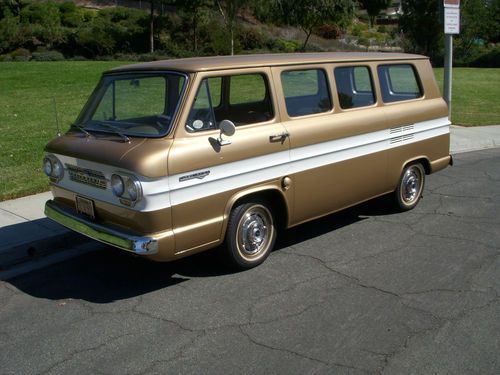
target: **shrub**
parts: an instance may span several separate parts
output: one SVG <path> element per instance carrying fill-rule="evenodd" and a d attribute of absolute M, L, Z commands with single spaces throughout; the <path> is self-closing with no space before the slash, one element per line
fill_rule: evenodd
<path fill-rule="evenodd" d="M 138 61 L 144 62 L 151 61 L 164 60 L 169 58 L 168 56 L 160 51 L 157 51 L 153 53 L 146 53 L 138 55 Z"/>
<path fill-rule="evenodd" d="M 77 55 L 78 56 L 74 56 L 66 59 L 66 60 L 71 61 L 87 61 L 88 59 L 86 57 Z"/>
<path fill-rule="evenodd" d="M 368 29 L 368 27 L 366 24 L 360 23 L 355 23 L 357 24 L 353 24 L 351 28 L 351 35 L 356 36 L 361 36 L 362 33 Z"/>
<path fill-rule="evenodd" d="M 230 53 L 230 36 L 226 30 L 221 23 L 216 20 L 214 20 L 207 26 L 207 30 L 209 30 L 209 39 L 208 43 L 204 47 L 203 52 L 205 53 L 219 55 L 226 55 Z M 235 32 L 234 48 L 236 54 L 241 48 L 239 41 L 236 37 L 236 33 Z"/>
<path fill-rule="evenodd" d="M 377 31 L 380 33 L 387 33 L 387 27 L 384 25 L 380 25 L 379 27 L 378 25 Z"/>
<path fill-rule="evenodd" d="M 12 61 L 12 56 L 9 54 L 3 54 L 5 55 L 0 55 L 0 62 L 8 62 Z"/>
<path fill-rule="evenodd" d="M 263 48 L 266 42 L 265 38 L 260 31 L 253 28 L 241 28 L 238 32 L 239 42 L 243 50 L 249 50 Z"/>
<path fill-rule="evenodd" d="M 327 49 L 318 44 L 311 42 L 309 42 L 306 47 L 306 51 L 313 52 L 323 52 L 327 51 Z"/>
<path fill-rule="evenodd" d="M 370 43 L 369 39 L 362 37 L 358 39 L 358 43 L 359 45 L 368 46 L 370 45 Z"/>
<path fill-rule="evenodd" d="M 483 47 L 475 47 L 469 56 L 460 58 L 458 57 L 454 59 L 455 66 L 481 67 L 496 68 L 500 68 L 500 47 L 487 48 Z"/>
<path fill-rule="evenodd" d="M 495 47 L 487 52 L 482 54 L 475 59 L 475 60 L 471 62 L 471 66 L 476 67 L 500 68 L 500 47 Z"/>
<path fill-rule="evenodd" d="M 31 54 L 29 50 L 22 48 L 18 48 L 10 54 L 13 60 L 16 61 L 29 61 L 31 57 Z"/>
<path fill-rule="evenodd" d="M 281 38 L 276 40 L 276 47 L 277 47 L 279 51 L 286 52 L 295 52 L 300 50 L 302 46 L 302 42 L 295 40 L 291 40 L 281 39 Z"/>
<path fill-rule="evenodd" d="M 134 54 L 122 53 L 116 53 L 113 57 L 114 60 L 119 61 L 138 61 L 138 55 Z"/>
<path fill-rule="evenodd" d="M 338 27 L 334 25 L 329 24 L 325 24 L 320 26 L 316 29 L 316 34 L 326 39 L 336 39 L 340 36 L 340 31 Z"/>
<path fill-rule="evenodd" d="M 32 57 L 33 60 L 38 61 L 61 61 L 65 59 L 63 54 L 58 51 L 42 51 L 40 52 L 33 52 Z"/>

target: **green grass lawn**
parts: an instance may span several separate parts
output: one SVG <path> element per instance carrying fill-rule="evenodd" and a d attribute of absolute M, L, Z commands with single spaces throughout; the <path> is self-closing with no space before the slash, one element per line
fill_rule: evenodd
<path fill-rule="evenodd" d="M 500 69 L 480 68 L 454 68 L 452 74 L 452 112 L 451 121 L 456 125 L 472 126 L 489 125 L 500 125 L 500 107 L 499 103 L 500 95 Z M 438 67 L 435 71 L 438 84 L 442 92 L 444 70 Z"/>
<path fill-rule="evenodd" d="M 112 67 L 125 64 L 122 62 L 52 62 L 0 63 L 0 201 L 43 191 L 48 190 L 48 182 L 42 171 L 41 164 L 44 145 L 57 134 L 55 111 L 53 102 L 55 98 L 61 131 L 65 131 L 75 119 L 98 80 L 101 73 Z M 500 124 L 500 107 L 497 102 L 500 95 L 500 69 L 480 69 L 454 68 L 452 118 L 453 123 L 472 126 L 479 125 Z M 443 69 L 436 69 L 436 76 L 442 87 Z"/>
<path fill-rule="evenodd" d="M 57 132 L 55 112 L 53 103 L 55 98 L 61 131 L 65 131 L 76 118 L 103 71 L 124 63 L 114 62 L 29 62 L 25 63 L 0 63 L 0 201 L 43 191 L 48 190 L 48 181 L 41 168 L 44 145 L 51 139 L 55 137 Z"/>

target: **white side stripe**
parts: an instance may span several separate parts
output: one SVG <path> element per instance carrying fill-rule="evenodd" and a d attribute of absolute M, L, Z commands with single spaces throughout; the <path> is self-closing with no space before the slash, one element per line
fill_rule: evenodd
<path fill-rule="evenodd" d="M 152 180 L 139 176 L 142 185 L 144 197 L 133 209 L 141 211 L 153 211 L 181 204 L 223 192 L 296 173 L 402 146 L 449 133 L 450 122 L 447 117 L 437 119 L 330 141 L 252 158 L 198 170 L 188 171 L 184 173 Z M 118 200 L 109 189 L 103 190 L 71 181 L 65 177 L 58 185 L 82 195 L 121 206 Z M 56 155 L 62 162 L 102 171 L 107 179 L 117 170 L 113 167 L 61 155 Z M 203 179 L 196 178 L 180 181 L 181 177 L 188 175 L 195 175 L 200 172 L 205 175 Z"/>
<path fill-rule="evenodd" d="M 281 152 L 217 166 L 210 168 L 210 175 L 202 180 L 191 180 L 187 182 L 179 182 L 180 175 L 170 176 L 169 181 L 172 205 L 177 205 L 226 191 L 295 173 L 382 151 L 449 133 L 449 123 L 448 118 L 441 118 L 403 127 L 397 134 L 398 137 L 405 137 L 400 143 L 390 143 L 396 134 L 391 134 L 390 129 L 349 137 L 294 149 L 289 152 Z M 199 171 L 191 171 L 187 173 L 195 173 Z M 412 138 L 406 137 L 412 134 Z"/>

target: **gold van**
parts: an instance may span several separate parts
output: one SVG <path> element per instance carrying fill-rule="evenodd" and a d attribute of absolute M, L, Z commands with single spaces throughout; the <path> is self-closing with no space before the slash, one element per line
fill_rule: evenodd
<path fill-rule="evenodd" d="M 396 206 L 403 210 L 413 209 L 421 197 L 426 175 L 444 168 L 453 162 L 449 153 L 449 124 L 447 106 L 440 95 L 428 58 L 420 55 L 379 53 L 306 53 L 193 58 L 144 63 L 117 68 L 105 73 L 69 132 L 47 143 L 43 169 L 49 178 L 54 198 L 46 203 L 45 212 L 48 217 L 71 229 L 108 244 L 160 261 L 173 260 L 223 244 L 228 257 L 238 268 L 250 268 L 263 262 L 272 249 L 279 229 L 292 227 L 384 194 L 393 192 Z"/>

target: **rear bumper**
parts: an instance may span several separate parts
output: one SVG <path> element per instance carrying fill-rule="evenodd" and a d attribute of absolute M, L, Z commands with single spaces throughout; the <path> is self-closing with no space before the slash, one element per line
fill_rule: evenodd
<path fill-rule="evenodd" d="M 436 172 L 445 168 L 449 165 L 452 166 L 453 164 L 453 159 L 452 155 L 447 155 L 447 156 L 431 162 L 431 173 L 432 173 Z"/>
<path fill-rule="evenodd" d="M 153 236 L 149 237 L 147 236 L 143 237 L 131 235 L 125 232 L 113 229 L 106 226 L 100 225 L 90 221 L 84 217 L 71 211 L 52 200 L 48 200 L 45 206 L 45 216 L 74 231 L 96 240 L 139 255 L 152 255 L 158 253 L 159 243 L 159 238 Z"/>

